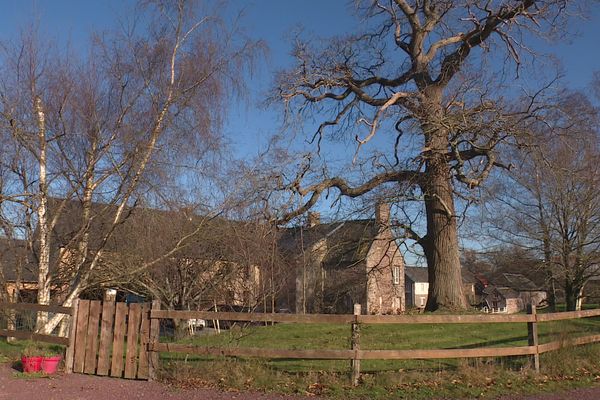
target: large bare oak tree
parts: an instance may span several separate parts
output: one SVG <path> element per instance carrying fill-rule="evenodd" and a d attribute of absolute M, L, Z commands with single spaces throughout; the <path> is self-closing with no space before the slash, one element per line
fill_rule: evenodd
<path fill-rule="evenodd" d="M 356 149 L 353 165 L 361 165 L 354 173 L 330 174 L 327 167 L 316 174 L 312 164 L 317 157 L 307 157 L 296 175 L 283 181 L 282 186 L 294 192 L 296 205 L 282 220 L 287 221 L 307 211 L 325 194 L 336 191 L 342 196 L 354 198 L 395 186 L 398 192 L 409 192 L 423 201 L 426 217 L 424 234 L 406 225 L 405 235 L 420 244 L 427 260 L 430 284 L 427 310 L 466 308 L 461 282 L 455 196 L 460 186 L 472 189 L 480 185 L 494 167 L 503 165 L 497 158 L 496 147 L 505 142 L 515 141 L 528 121 L 539 109 L 539 92 L 523 95 L 517 104 L 512 104 L 495 91 L 495 85 L 501 86 L 500 72 L 509 73 L 518 69 L 526 50 L 523 40 L 530 34 L 547 34 L 555 28 L 567 5 L 565 1 L 492 1 L 371 0 L 356 2 L 365 29 L 318 44 L 298 40 L 294 50 L 295 66 L 277 76 L 276 97 L 285 104 L 288 115 L 312 116 L 321 121 L 312 140 L 320 148 L 330 132 L 335 137 L 354 137 Z M 368 158 L 360 157 L 370 144 L 378 140 L 387 144 L 383 155 Z"/>

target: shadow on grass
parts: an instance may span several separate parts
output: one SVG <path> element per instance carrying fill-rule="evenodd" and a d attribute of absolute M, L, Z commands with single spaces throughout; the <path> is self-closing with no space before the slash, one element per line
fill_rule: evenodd
<path fill-rule="evenodd" d="M 447 347 L 449 349 L 466 349 L 479 348 L 492 347 L 500 345 L 509 345 L 506 347 L 514 347 L 518 346 L 516 343 L 524 341 L 527 342 L 527 336 L 516 336 L 514 337 L 506 338 L 495 340 L 491 340 L 459 346 Z"/>

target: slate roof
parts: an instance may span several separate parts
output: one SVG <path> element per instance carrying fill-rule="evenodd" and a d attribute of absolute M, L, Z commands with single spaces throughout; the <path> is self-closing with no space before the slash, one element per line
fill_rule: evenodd
<path fill-rule="evenodd" d="M 378 233 L 378 225 L 374 219 L 366 219 L 364 220 L 352 220 L 322 224 L 318 224 L 312 227 L 295 227 L 281 229 L 279 241 L 279 248 L 286 257 L 297 257 L 310 250 L 320 239 L 325 241 L 327 251 L 323 261 L 324 269 L 338 269 L 352 266 L 364 261 L 373 241 Z"/>
<path fill-rule="evenodd" d="M 24 282 L 37 282 L 37 264 L 33 259 L 33 255 L 27 252 L 26 242 L 22 240 L 12 240 L 4 238 L 0 238 L 0 264 L 3 270 L 5 281 L 16 281 L 18 267 L 21 267 L 21 280 Z"/>
<path fill-rule="evenodd" d="M 428 282 L 428 268 L 424 267 L 405 267 L 405 275 L 409 278 L 414 282 L 417 283 L 424 282 Z"/>
<path fill-rule="evenodd" d="M 462 278 L 463 283 L 475 284 L 479 282 L 478 278 L 471 272 L 465 268 L 461 268 L 461 272 Z"/>
<path fill-rule="evenodd" d="M 509 288 L 519 292 L 528 291 L 538 291 L 542 289 L 529 279 L 522 274 L 512 273 L 502 273 L 492 278 L 491 280 L 492 284 L 497 287 Z"/>
<path fill-rule="evenodd" d="M 198 259 L 210 259 L 229 260 L 234 252 L 232 243 L 241 236 L 251 236 L 258 226 L 253 223 L 227 220 L 223 218 L 210 218 L 184 211 L 168 211 L 139 207 L 126 209 L 121 222 L 115 226 L 114 231 L 104 247 L 105 251 L 117 254 L 153 259 L 174 248 L 182 237 L 189 236 L 185 241 L 186 246 L 172 256 L 176 257 Z M 76 243 L 82 231 L 82 218 L 83 212 L 81 203 L 77 201 L 68 201 L 65 205 L 53 231 L 55 247 L 67 247 Z M 102 245 L 103 237 L 111 227 L 117 206 L 93 202 L 89 230 L 89 248 L 97 251 Z M 54 199 L 49 204 L 49 213 L 51 217 L 63 200 Z"/>
<path fill-rule="evenodd" d="M 499 287 L 491 285 L 483 289 L 484 294 L 489 296 L 493 296 L 497 293 L 501 294 L 505 299 L 514 298 L 518 298 L 520 294 L 516 291 L 510 288 L 503 287 Z"/>

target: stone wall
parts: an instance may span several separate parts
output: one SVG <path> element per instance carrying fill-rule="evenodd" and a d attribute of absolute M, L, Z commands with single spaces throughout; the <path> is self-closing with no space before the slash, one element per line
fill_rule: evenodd
<path fill-rule="evenodd" d="M 377 236 L 368 253 L 365 266 L 367 277 L 366 314 L 396 314 L 406 310 L 404 290 L 405 280 L 403 258 L 395 241 L 390 225 L 390 217 L 389 204 L 378 204 L 376 212 L 376 217 L 379 228 Z M 398 274 L 397 283 L 394 283 L 394 268 L 397 268 Z"/>
<path fill-rule="evenodd" d="M 520 312 L 523 308 L 523 303 L 521 299 L 519 298 L 510 298 L 506 300 L 506 313 L 511 314 Z"/>

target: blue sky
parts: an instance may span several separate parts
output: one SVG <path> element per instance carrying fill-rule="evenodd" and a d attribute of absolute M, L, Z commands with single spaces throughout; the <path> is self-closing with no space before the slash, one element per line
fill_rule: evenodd
<path fill-rule="evenodd" d="M 330 36 L 356 30 L 361 23 L 352 13 L 352 1 L 342 0 L 238 0 L 230 2 L 228 10 L 243 12 L 242 25 L 247 35 L 265 41 L 269 48 L 268 54 L 253 76 L 249 85 L 249 99 L 232 107 L 226 126 L 227 133 L 236 139 L 234 151 L 238 154 L 256 154 L 273 132 L 277 131 L 280 116 L 270 110 L 265 110 L 258 106 L 269 86 L 274 72 L 290 64 L 291 34 L 302 27 L 304 32 L 312 36 Z M 38 22 L 42 33 L 62 44 L 68 43 L 76 49 L 84 50 L 90 34 L 95 30 L 113 29 L 133 7 L 136 1 L 128 0 L 0 0 L 0 40 L 8 40 L 18 34 L 19 30 L 32 22 Z M 565 69 L 567 82 L 577 88 L 583 88 L 589 81 L 593 72 L 600 69 L 600 53 L 598 43 L 600 39 L 600 6 L 592 7 L 592 14 L 588 20 L 578 20 L 569 27 L 569 32 L 577 32 L 578 36 L 556 43 L 537 43 L 536 48 L 544 52 L 555 54 L 561 61 Z"/>
<path fill-rule="evenodd" d="M 326 37 L 354 31 L 360 28 L 360 21 L 351 12 L 352 1 L 342 0 L 237 0 L 230 2 L 226 13 L 232 16 L 242 9 L 244 14 L 241 24 L 245 33 L 252 38 L 264 40 L 269 48 L 267 57 L 259 63 L 257 70 L 249 81 L 249 98 L 233 105 L 229 112 L 225 127 L 226 133 L 231 139 L 233 154 L 251 156 L 263 149 L 271 135 L 278 130 L 281 117 L 275 112 L 258 106 L 271 84 L 274 72 L 290 65 L 292 61 L 290 54 L 292 33 L 301 28 L 307 35 Z M 0 40 L 9 40 L 17 35 L 20 29 L 33 22 L 37 22 L 43 35 L 55 40 L 60 45 L 68 43 L 76 50 L 85 50 L 87 39 L 94 30 L 105 30 L 117 27 L 121 19 L 131 11 L 135 3 L 131 0 L 0 0 Z M 594 71 L 600 71 L 600 6 L 595 5 L 587 20 L 578 20 L 569 26 L 570 37 L 557 43 L 535 42 L 535 49 L 544 53 L 552 53 L 561 61 L 565 72 L 565 83 L 575 89 L 582 89 L 589 82 Z M 352 149 L 340 149 L 333 157 L 344 157 Z"/>

